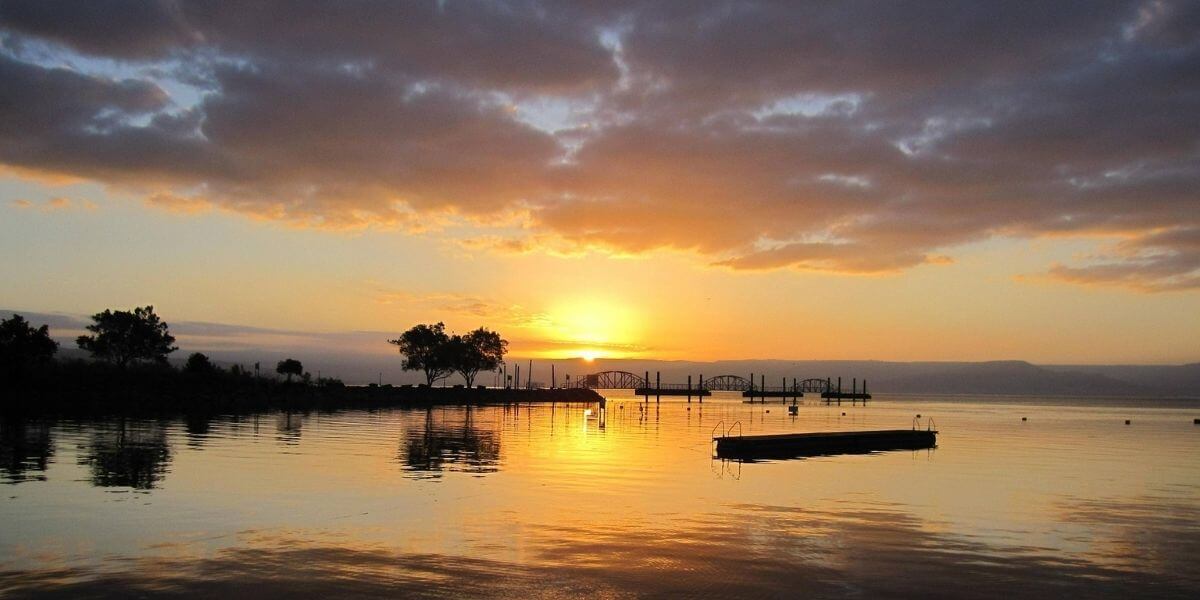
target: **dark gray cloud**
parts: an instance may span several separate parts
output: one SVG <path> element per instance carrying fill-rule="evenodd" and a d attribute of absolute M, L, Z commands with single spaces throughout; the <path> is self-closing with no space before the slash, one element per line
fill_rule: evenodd
<path fill-rule="evenodd" d="M 613 3 L 443 2 L 257 3 L 251 7 L 181 1 L 152 3 L 0 2 L 0 75 L 0 163 L 146 189 L 153 203 L 176 207 L 208 202 L 250 214 L 335 227 L 414 223 L 431 214 L 525 215 L 531 238 L 508 243 L 522 249 L 542 243 L 638 252 L 661 248 L 693 249 L 732 269 L 800 268 L 847 272 L 893 271 L 948 259 L 961 244 L 999 236 L 1096 235 L 1124 240 L 1105 253 L 1048 271 L 1059 280 L 1158 291 L 1200 288 L 1197 254 L 1188 242 L 1200 225 L 1200 3 L 1167 0 L 1023 4 L 969 3 L 617 2 Z M 176 90 L 195 89 L 190 102 Z"/>
<path fill-rule="evenodd" d="M 44 2 L 32 1 L 6 1 L 0 4 L 0 18 L 7 27 L 67 44 L 83 52 L 126 58 L 141 57 L 164 54 L 172 48 L 199 38 L 190 34 L 177 4 L 171 0 L 100 0 L 81 2 L 52 0 Z"/>
<path fill-rule="evenodd" d="M 610 54 L 591 31 L 591 24 L 572 11 L 525 1 L 489 2 L 409 2 L 349 1 L 332 6 L 316 0 L 275 0 L 244 6 L 229 3 L 179 0 L 100 0 L 93 2 L 6 0 L 0 7 L 0 19 L 14 31 L 56 40 L 82 52 L 125 59 L 148 60 L 176 57 L 189 50 L 204 49 L 257 61 L 306 62 L 332 66 L 360 63 L 415 78 L 451 79 L 492 88 L 565 90 L 609 82 L 618 75 Z"/>

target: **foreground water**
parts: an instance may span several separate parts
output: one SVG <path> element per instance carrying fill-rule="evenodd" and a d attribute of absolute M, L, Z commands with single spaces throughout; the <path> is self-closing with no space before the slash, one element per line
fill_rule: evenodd
<path fill-rule="evenodd" d="M 804 404 L 794 418 L 779 404 L 747 405 L 732 396 L 688 404 L 680 399 L 655 404 L 612 395 L 604 412 L 594 405 L 453 408 L 272 415 L 197 420 L 74 422 L 0 422 L 0 555 L 0 596 L 55 595 L 66 597 L 217 595 L 252 597 L 303 595 L 438 597 L 1058 597 L 1075 592 L 1087 597 L 1198 597 L 1200 589 L 1200 435 L 1200 405 L 1128 401 L 884 398 L 865 406 Z M 917 412 L 941 429 L 938 449 L 747 463 L 713 460 L 711 434 L 739 423 L 745 433 L 910 427 Z"/>

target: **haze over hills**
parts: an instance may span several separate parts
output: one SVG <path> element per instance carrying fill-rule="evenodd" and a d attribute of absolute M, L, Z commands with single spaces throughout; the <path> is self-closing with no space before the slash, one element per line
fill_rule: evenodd
<path fill-rule="evenodd" d="M 685 383 L 690 374 L 696 382 L 700 376 L 730 375 L 764 377 L 768 386 L 780 385 L 782 378 L 843 378 L 843 388 L 849 390 L 852 379 L 867 380 L 871 393 L 967 394 L 1200 398 L 1200 363 L 1177 365 L 1037 365 L 1018 360 L 975 362 L 907 362 L 864 360 L 789 360 L 755 359 L 705 362 L 598 358 L 592 362 L 577 359 L 533 359 L 532 381 L 550 384 L 552 367 L 557 382 L 604 370 L 622 370 L 640 375 L 660 373 L 664 382 Z M 172 360 L 182 362 L 192 351 L 202 351 L 219 364 L 252 367 L 257 361 L 265 373 L 273 373 L 276 362 L 287 357 L 299 359 L 313 376 L 339 377 L 349 384 L 385 383 L 414 384 L 425 381 L 420 373 L 402 371 L 400 356 L 384 343 L 389 333 L 368 331 L 336 333 L 291 332 L 213 323 L 177 322 L 170 325 L 180 348 Z M 77 316 L 26 311 L 0 310 L 0 316 L 18 312 L 34 323 L 48 323 L 61 346 L 59 355 L 64 358 L 82 358 L 86 355 L 75 348 L 74 337 L 83 331 L 85 320 Z M 523 380 L 528 374 L 529 359 L 510 355 L 510 369 L 520 363 Z M 498 377 L 481 373 L 477 382 L 488 385 L 500 382 Z"/>
<path fill-rule="evenodd" d="M 867 380 L 871 393 L 975 394 L 1016 395 L 1155 397 L 1200 398 L 1200 363 L 1181 365 L 1036 365 L 1023 361 L 937 362 L 736 360 L 707 362 L 624 359 L 597 359 L 590 363 L 580 359 L 533 359 L 532 381 L 550 384 L 552 364 L 556 382 L 561 386 L 569 375 L 573 380 L 585 374 L 607 370 L 620 370 L 642 375 L 648 371 L 652 379 L 659 373 L 664 382 L 684 383 L 691 374 L 693 381 L 718 375 L 731 375 L 764 377 L 768 386 L 778 386 L 783 378 L 843 378 L 843 389 L 849 391 L 852 379 Z M 322 353 L 309 350 L 282 352 L 271 350 L 206 351 L 219 364 L 252 367 L 258 361 L 264 373 L 273 373 L 275 363 L 285 357 L 299 358 L 313 376 L 339 377 L 349 384 L 385 383 L 416 384 L 424 381 L 420 372 L 403 372 L 399 355 Z M 509 358 L 509 374 L 519 364 L 525 380 L 530 359 Z M 82 351 L 64 346 L 60 353 L 63 358 L 83 358 Z M 490 374 L 480 374 L 478 382 L 489 386 L 499 381 Z M 184 348 L 171 359 L 181 363 L 189 353 Z M 449 384 L 459 383 L 457 376 L 450 377 Z"/>

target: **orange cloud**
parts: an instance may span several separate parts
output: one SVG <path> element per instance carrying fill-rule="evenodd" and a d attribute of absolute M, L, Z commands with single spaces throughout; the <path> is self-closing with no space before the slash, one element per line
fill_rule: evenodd
<path fill-rule="evenodd" d="M 26 199 L 17 199 L 12 201 L 11 204 L 14 208 L 35 210 L 46 213 L 60 212 L 77 210 L 88 211 L 94 211 L 98 209 L 98 205 L 89 200 L 85 200 L 77 202 L 65 197 L 54 197 L 41 202 L 36 202 Z"/>
<path fill-rule="evenodd" d="M 43 2 L 7 17 L 0 28 L 15 50 L 0 55 L 0 163 L 17 172 L 92 180 L 125 189 L 152 190 L 146 203 L 187 214 L 211 207 L 294 226 L 347 231 L 376 228 L 415 232 L 442 231 L 456 225 L 521 231 L 509 239 L 488 231 L 462 242 L 463 247 L 511 252 L 638 254 L 660 250 L 684 251 L 731 269 L 798 269 L 842 273 L 885 273 L 946 262 L 956 247 L 1000 236 L 1035 237 L 1120 230 L 1148 240 L 1165 228 L 1200 228 L 1195 199 L 1200 177 L 1196 148 L 1200 95 L 1190 92 L 1200 55 L 1190 31 L 1193 9 L 1169 3 L 1144 24 L 1126 7 L 962 5 L 936 9 L 872 5 L 853 12 L 821 4 L 752 4 L 735 11 L 700 3 L 634 3 L 618 7 L 557 4 L 533 8 L 405 3 L 334 11 L 281 5 L 229 16 L 184 2 L 167 14 L 111 9 L 83 24 L 80 12 Z M 1187 290 L 1198 272 L 1181 238 L 1159 238 L 1135 252 L 1115 252 L 1102 264 L 1055 265 L 1051 272 L 1059 281 Z M 121 76 L 84 57 L 140 62 L 152 68 Z M 47 56 L 20 51 L 23 41 L 39 42 Z M 168 94 L 179 87 L 195 92 L 189 101 Z"/>

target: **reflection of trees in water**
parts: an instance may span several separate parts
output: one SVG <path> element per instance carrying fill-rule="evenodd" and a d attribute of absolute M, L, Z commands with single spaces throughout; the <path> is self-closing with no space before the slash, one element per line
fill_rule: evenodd
<path fill-rule="evenodd" d="M 188 441 L 188 447 L 194 449 L 203 449 L 204 443 L 210 432 L 212 419 L 207 415 L 200 414 L 196 415 L 188 415 L 185 419 L 185 428 Z"/>
<path fill-rule="evenodd" d="M 32 423 L 19 420 L 2 420 L 0 424 L 0 471 L 3 475 L 3 481 L 12 483 L 35 480 L 43 482 L 46 478 L 44 473 L 51 457 L 54 453 L 54 445 L 49 426 L 42 423 Z"/>
<path fill-rule="evenodd" d="M 276 426 L 277 440 L 288 445 L 294 445 L 299 444 L 304 415 L 295 413 L 288 412 L 276 415 Z"/>
<path fill-rule="evenodd" d="M 130 423 L 122 420 L 115 424 L 96 424 L 91 441 L 80 446 L 79 464 L 90 466 L 92 485 L 103 487 L 131 487 L 137 489 L 153 489 L 166 475 L 171 456 L 166 429 L 159 423 L 148 422 Z"/>
<path fill-rule="evenodd" d="M 401 446 L 399 459 L 407 470 L 419 477 L 438 478 L 447 470 L 479 474 L 497 472 L 500 453 L 500 443 L 495 431 L 476 428 L 472 408 L 468 407 L 463 421 L 459 423 L 447 422 L 444 417 L 435 418 L 433 409 L 427 410 L 423 426 L 414 428 L 406 428 Z"/>

